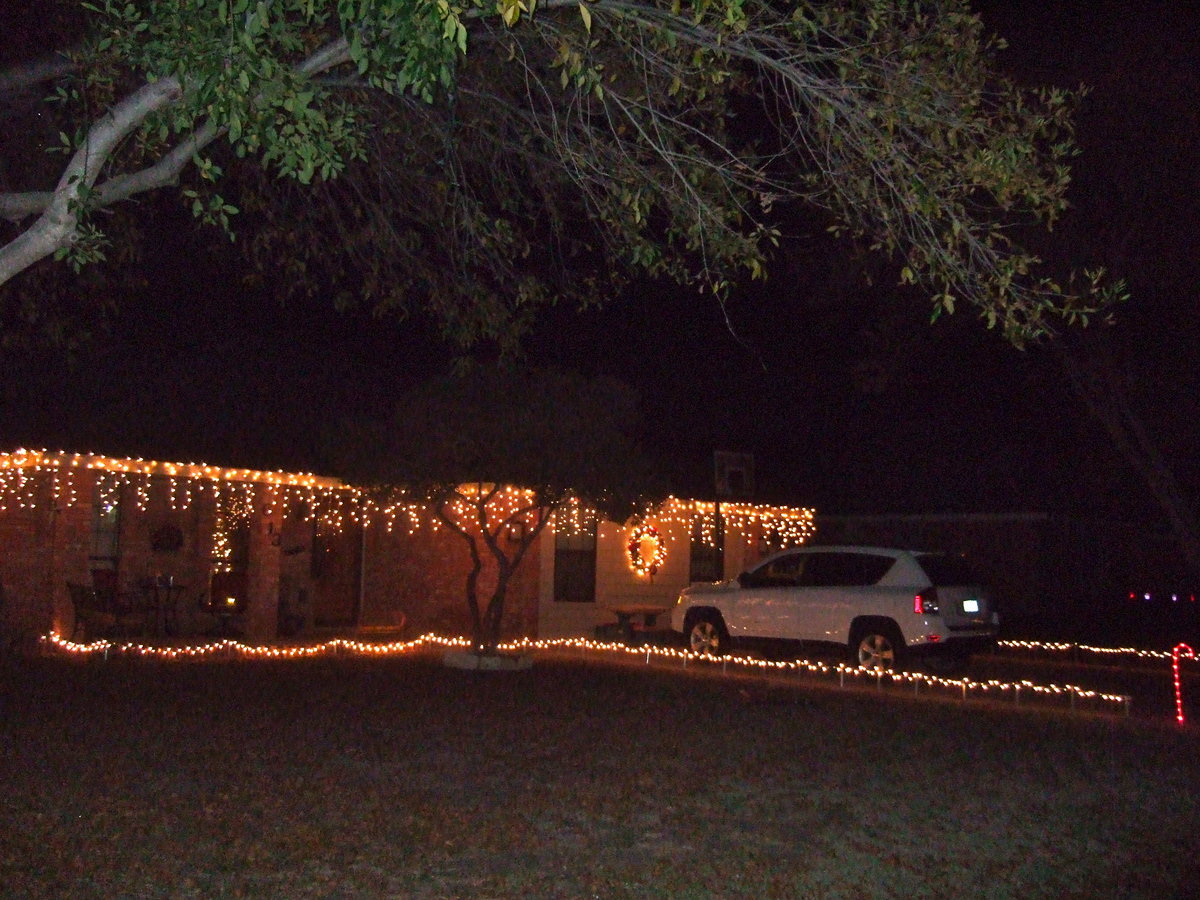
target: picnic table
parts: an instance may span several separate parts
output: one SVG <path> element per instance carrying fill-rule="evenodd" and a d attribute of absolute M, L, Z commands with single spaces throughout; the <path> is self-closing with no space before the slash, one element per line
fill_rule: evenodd
<path fill-rule="evenodd" d="M 671 606 L 658 603 L 644 603 L 630 602 L 605 605 L 605 609 L 617 617 L 617 630 L 626 641 L 632 642 L 636 636 L 652 632 L 665 630 L 658 623 L 658 617 L 670 612 Z"/>

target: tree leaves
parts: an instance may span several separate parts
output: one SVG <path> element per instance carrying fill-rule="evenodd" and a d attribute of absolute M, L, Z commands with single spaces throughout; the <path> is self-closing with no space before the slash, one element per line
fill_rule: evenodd
<path fill-rule="evenodd" d="M 283 220 L 267 210 L 286 193 L 254 178 L 253 164 L 286 181 L 313 187 L 350 175 L 345 189 L 321 191 L 321 206 L 286 228 L 314 229 L 297 240 L 280 230 L 262 237 L 304 251 L 302 269 L 357 282 L 360 297 L 384 305 L 425 305 L 464 343 L 520 329 L 539 305 L 565 296 L 598 303 L 631 271 L 716 293 L 764 272 L 787 205 L 817 207 L 836 229 L 897 258 L 901 282 L 924 287 L 937 311 L 970 305 L 1017 345 L 1102 312 L 1124 293 L 1105 279 L 1084 279 L 1084 294 L 1065 294 L 1012 238 L 1014 226 L 1052 225 L 1066 208 L 1074 95 L 1058 90 L 1026 93 L 995 74 L 990 57 L 996 46 L 962 0 L 942 0 L 927 8 L 891 0 L 801 4 L 785 12 L 761 0 L 581 0 L 536 6 L 523 0 L 459 7 L 446 0 L 144 0 L 98 0 L 82 76 L 58 97 L 79 120 L 61 132 L 69 153 L 81 146 L 97 111 L 145 81 L 177 78 L 183 94 L 144 119 L 140 133 L 101 161 L 113 182 L 142 174 L 198 134 L 223 135 L 234 159 L 245 160 L 241 181 L 260 193 L 258 222 Z M 189 196 L 200 219 L 227 227 L 235 204 Z M 102 178 L 93 202 L 107 202 Z"/>

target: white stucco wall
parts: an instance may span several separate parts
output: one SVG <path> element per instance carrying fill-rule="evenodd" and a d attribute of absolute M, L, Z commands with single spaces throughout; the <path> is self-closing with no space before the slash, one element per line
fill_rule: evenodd
<path fill-rule="evenodd" d="M 656 524 L 666 548 L 666 557 L 662 566 L 653 576 L 637 574 L 630 564 L 626 550 L 632 526 L 605 521 L 598 526 L 596 570 L 596 603 L 564 603 L 553 600 L 554 576 L 554 538 L 552 533 L 547 534 L 541 545 L 541 575 L 539 609 L 539 636 L 546 638 L 582 636 L 593 636 L 596 626 L 617 621 L 610 608 L 615 605 L 637 604 L 671 606 L 682 588 L 687 585 L 690 566 L 690 529 L 686 523 Z M 742 569 L 746 555 L 743 535 L 730 532 L 726 537 L 726 576 L 736 575 Z M 665 617 L 658 623 L 665 626 Z"/>
<path fill-rule="evenodd" d="M 648 518 L 665 544 L 665 560 L 653 576 L 638 573 L 631 567 L 627 548 L 634 526 L 603 521 L 598 527 L 596 557 L 596 601 L 589 603 L 562 603 L 554 601 L 554 533 L 547 529 L 540 544 L 539 637 L 593 636 L 596 626 L 616 622 L 612 607 L 634 605 L 672 607 L 681 589 L 688 584 L 690 568 L 692 513 L 699 507 L 701 514 L 712 516 L 714 505 L 672 499 Z M 811 533 L 812 510 L 732 504 L 719 510 L 725 523 L 724 544 L 724 577 L 733 578 L 759 561 L 764 534 L 774 534 L 773 538 L 800 543 Z"/>

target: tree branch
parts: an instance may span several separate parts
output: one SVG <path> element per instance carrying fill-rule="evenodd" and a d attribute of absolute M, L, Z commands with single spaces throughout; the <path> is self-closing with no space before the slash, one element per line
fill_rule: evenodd
<path fill-rule="evenodd" d="M 118 103 L 92 126 L 82 145 L 71 158 L 52 194 L 52 199 L 36 222 L 22 234 L 0 250 L 0 286 L 18 273 L 70 243 L 76 235 L 83 196 L 92 188 L 101 168 L 118 144 L 150 115 L 179 100 L 183 89 L 176 78 L 164 78 L 145 85 Z"/>
<path fill-rule="evenodd" d="M 121 101 L 93 125 L 83 143 L 72 158 L 53 191 L 0 194 L 0 217 L 15 222 L 41 212 L 40 218 L 22 234 L 0 249 L 0 284 L 75 240 L 83 198 L 89 208 L 100 208 L 139 194 L 174 183 L 194 155 L 226 131 L 208 120 L 150 166 L 135 172 L 118 175 L 93 188 L 102 168 L 120 142 L 151 115 L 183 98 L 182 84 L 174 77 L 149 82 Z M 298 73 L 311 76 L 350 61 L 349 44 L 343 36 L 321 47 L 295 67 Z M 46 65 L 23 77 L 40 80 L 66 73 Z"/>
<path fill-rule="evenodd" d="M 0 219 L 11 221 L 15 223 L 44 211 L 54 199 L 54 191 L 35 191 L 16 193 L 0 193 Z"/>

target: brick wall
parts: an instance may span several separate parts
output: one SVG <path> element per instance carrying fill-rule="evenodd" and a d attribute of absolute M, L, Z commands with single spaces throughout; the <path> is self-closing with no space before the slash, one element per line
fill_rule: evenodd
<path fill-rule="evenodd" d="M 340 530 L 319 526 L 312 547 L 310 579 L 313 607 L 313 619 L 316 625 L 343 625 L 356 623 L 359 619 L 359 585 L 362 554 L 362 528 L 356 524 L 348 524 Z"/>
<path fill-rule="evenodd" d="M 9 501 L 0 513 L 0 582 L 3 586 L 5 606 L 0 612 L 0 622 L 7 634 L 26 637 L 40 635 L 52 629 L 68 632 L 73 626 L 73 615 L 66 586 L 69 581 L 87 582 L 90 577 L 86 560 L 91 535 L 91 506 L 66 504 L 56 497 L 49 477 L 35 477 L 35 482 L 20 502 Z M 75 473 L 73 480 L 79 490 L 91 484 L 89 476 Z"/>
<path fill-rule="evenodd" d="M 43 509 L 9 509 L 0 514 L 0 581 L 4 594 L 4 608 L 0 610 L 5 632 L 9 634 L 27 633 L 34 634 L 42 632 L 52 626 L 54 586 L 47 578 L 53 556 L 53 548 L 49 542 L 53 529 L 53 512 Z"/>
<path fill-rule="evenodd" d="M 361 623 L 365 625 L 393 625 L 404 621 L 406 635 L 415 636 L 431 631 L 447 635 L 470 636 L 471 628 L 464 584 L 472 563 L 465 540 L 443 528 L 435 529 L 426 522 L 411 534 L 401 530 L 390 532 L 379 524 L 367 529 Z M 537 610 L 540 555 L 536 546 L 530 549 L 510 582 L 502 625 L 503 638 L 537 635 Z M 497 570 L 485 547 L 480 547 L 484 565 L 477 586 L 482 613 L 496 583 Z"/>
<path fill-rule="evenodd" d="M 92 559 L 99 472 L 79 470 L 61 475 L 56 483 L 49 472 L 32 473 L 17 502 L 10 499 L 0 511 L 0 577 L 6 602 L 0 613 L 6 633 L 41 634 L 53 628 L 67 635 L 75 630 L 67 583 L 93 584 L 93 567 L 110 568 L 113 562 Z M 196 633 L 211 627 L 215 622 L 200 610 L 200 602 L 209 596 L 217 499 L 210 485 L 190 484 L 184 489 L 159 476 L 146 480 L 104 487 L 104 497 L 119 504 L 118 554 L 112 576 L 119 591 L 132 597 L 140 593 L 147 579 L 170 575 L 184 589 L 176 604 L 178 624 L 183 633 Z M 280 592 L 285 571 L 292 576 L 288 588 L 310 589 L 311 522 L 289 536 L 289 552 L 302 560 L 284 564 L 281 539 L 287 510 L 271 503 L 266 485 L 255 485 L 250 524 L 245 629 L 248 638 L 265 641 L 276 636 Z M 173 530 L 179 541 L 163 541 L 162 536 Z"/>

